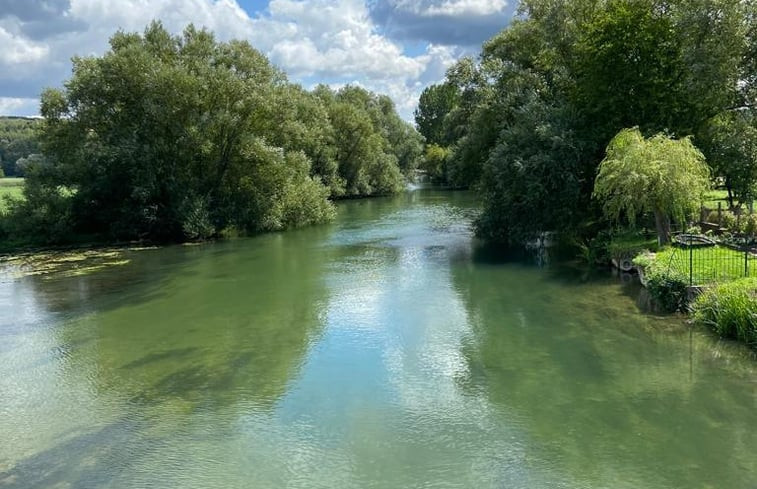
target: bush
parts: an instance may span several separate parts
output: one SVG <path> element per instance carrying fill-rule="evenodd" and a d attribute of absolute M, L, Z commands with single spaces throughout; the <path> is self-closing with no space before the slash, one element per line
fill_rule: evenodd
<path fill-rule="evenodd" d="M 729 211 L 723 211 L 722 214 L 721 227 L 726 228 L 731 231 L 735 230 L 737 223 L 737 219 L 735 215 Z"/>
<path fill-rule="evenodd" d="M 665 271 L 658 267 L 653 266 L 646 274 L 647 280 L 647 288 L 651 296 L 662 310 L 669 312 L 681 312 L 686 310 L 687 304 L 687 296 L 688 278 L 674 270 L 669 270 Z"/>
<path fill-rule="evenodd" d="M 741 227 L 740 231 L 745 234 L 752 236 L 757 235 L 757 214 L 751 214 L 742 217 L 741 222 Z"/>
<path fill-rule="evenodd" d="M 712 328 L 719 336 L 743 341 L 753 347 L 757 344 L 757 278 L 745 278 L 718 285 L 706 291 L 697 298 L 693 305 L 694 318 L 700 323 Z"/>
<path fill-rule="evenodd" d="M 643 268 L 647 282 L 646 287 L 655 303 L 660 309 L 666 312 L 681 312 L 687 309 L 687 297 L 688 277 L 675 268 L 670 266 L 663 260 L 658 259 L 654 253 L 644 253 L 633 259 L 634 264 Z"/>

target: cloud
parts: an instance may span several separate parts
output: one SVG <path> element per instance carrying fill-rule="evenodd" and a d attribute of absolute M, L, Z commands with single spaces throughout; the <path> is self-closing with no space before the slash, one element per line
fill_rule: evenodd
<path fill-rule="evenodd" d="M 518 4 L 516 0 L 510 2 L 503 0 L 369 0 L 368 6 L 372 20 L 382 27 L 383 32 L 390 38 L 402 41 L 426 41 L 436 44 L 476 47 L 505 27 L 515 13 Z"/>
<path fill-rule="evenodd" d="M 0 0 L 0 18 L 13 17 L 17 22 L 13 24 L 20 33 L 33 40 L 45 39 L 61 33 L 86 29 L 86 23 L 69 17 L 70 0 L 52 0 L 21 2 L 14 0 Z"/>
<path fill-rule="evenodd" d="M 0 114 L 11 114 L 23 116 L 33 116 L 38 114 L 39 104 L 39 99 L 33 98 L 24 98 L 0 97 Z"/>
<path fill-rule="evenodd" d="M 390 94 L 404 118 L 410 119 L 419 93 L 427 84 L 442 79 L 446 68 L 463 52 L 445 36 L 433 35 L 422 40 L 421 47 L 413 55 L 407 54 L 396 32 L 409 33 L 420 18 L 432 24 L 440 20 L 458 18 L 471 25 L 466 19 L 498 18 L 506 7 L 503 0 L 453 0 L 410 2 L 406 0 L 366 3 L 362 0 L 272 0 L 262 12 L 250 15 L 234 0 L 30 0 L 24 1 L 0 0 L 0 95 L 7 100 L 33 100 L 46 86 L 59 86 L 70 74 L 72 56 L 100 55 L 107 49 L 109 37 L 117 30 L 140 31 L 153 19 L 160 19 L 169 31 L 179 33 L 189 22 L 210 29 L 222 40 L 234 38 L 247 39 L 290 75 L 291 80 L 312 84 L 318 82 L 337 85 L 358 81 L 365 88 Z M 388 5 L 394 27 L 381 24 L 376 8 L 377 4 Z M 17 105 L 6 103 L 0 106 L 0 113 L 6 113 Z M 444 36 L 444 43 L 433 40 Z"/>

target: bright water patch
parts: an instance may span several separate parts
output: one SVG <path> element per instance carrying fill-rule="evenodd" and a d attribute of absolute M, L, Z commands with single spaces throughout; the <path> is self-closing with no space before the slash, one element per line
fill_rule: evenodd
<path fill-rule="evenodd" d="M 681 319 L 642 315 L 634 302 L 638 291 L 611 278 L 589 279 L 522 264 L 478 261 L 471 235 L 471 221 L 476 211 L 471 194 L 420 190 L 399 197 L 340 203 L 336 224 L 197 247 L 175 247 L 126 253 L 127 264 L 84 275 L 28 276 L 0 282 L 0 301 L 7 312 L 0 324 L 0 488 L 72 487 L 101 488 L 312 487 L 556 488 L 757 487 L 757 392 L 754 360 L 745 350 L 688 328 Z"/>

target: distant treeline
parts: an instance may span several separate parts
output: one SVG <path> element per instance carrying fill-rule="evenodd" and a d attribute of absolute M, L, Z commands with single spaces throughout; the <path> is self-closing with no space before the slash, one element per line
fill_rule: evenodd
<path fill-rule="evenodd" d="M 757 2 L 751 0 L 521 0 L 519 15 L 509 26 L 484 44 L 479 58 L 464 58 L 449 69 L 444 82 L 427 88 L 421 96 L 415 122 L 428 142 L 424 167 L 433 178 L 452 187 L 477 187 L 485 205 L 477 229 L 482 237 L 515 245 L 546 231 L 561 231 L 560 235 L 586 241 L 610 225 L 592 194 L 599 164 L 611 139 L 625 128 L 639 127 L 645 137 L 660 133 L 677 138 L 689 136 L 704 153 L 715 177 L 726 186 L 733 204 L 752 201 L 757 191 Z M 654 222 L 649 214 L 638 222 Z"/>
<path fill-rule="evenodd" d="M 2 176 L 13 177 L 20 177 L 24 175 L 24 171 L 29 156 L 40 153 L 40 149 L 36 132 L 39 127 L 40 120 L 36 119 L 19 117 L 0 117 L 0 164 L 2 171 Z"/>
<path fill-rule="evenodd" d="M 246 233 L 284 229 L 328 220 L 335 214 L 331 199 L 391 194 L 404 188 L 406 175 L 416 167 L 423 151 L 423 137 L 398 115 L 390 98 L 350 85 L 336 91 L 321 85 L 310 92 L 291 82 L 258 51 L 244 41 L 217 42 L 212 33 L 189 26 L 180 36 L 173 36 L 156 21 L 141 34 L 118 32 L 110 39 L 110 49 L 101 57 L 74 58 L 72 75 L 62 90 L 47 90 L 42 94 L 39 142 L 43 156 L 26 165 L 25 199 L 12 203 L 1 224 L 6 241 L 60 243 L 78 239 L 178 241 L 207 238 L 225 233 Z"/>

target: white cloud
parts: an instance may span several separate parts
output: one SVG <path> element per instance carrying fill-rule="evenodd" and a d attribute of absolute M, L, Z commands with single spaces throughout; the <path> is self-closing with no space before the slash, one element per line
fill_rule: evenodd
<path fill-rule="evenodd" d="M 0 97 L 0 115 L 5 114 L 28 116 L 36 115 L 38 113 L 39 105 L 39 99 L 35 98 L 24 98 Z"/>
<path fill-rule="evenodd" d="M 100 55 L 107 49 L 108 38 L 118 29 L 140 32 L 152 19 L 160 19 L 171 32 L 179 32 L 190 22 L 214 31 L 219 39 L 243 38 L 268 55 L 272 61 L 286 71 L 292 80 L 318 80 L 328 83 L 341 83 L 357 80 L 365 87 L 388 94 L 393 98 L 404 117 L 410 118 L 419 93 L 427 83 L 441 79 L 447 66 L 454 61 L 454 48 L 429 45 L 424 53 L 412 56 L 404 54 L 403 47 L 380 33 L 363 0 L 272 0 L 264 13 L 251 17 L 233 0 L 61 0 L 56 3 L 57 15 L 52 17 L 46 9 L 38 9 L 40 17 L 19 19 L 18 13 L 0 11 L 0 93 L 5 100 L 31 100 L 46 86 L 59 86 L 70 74 L 70 58 L 75 55 Z M 433 7 L 451 12 L 478 10 L 501 1 L 447 0 Z M 13 113 L 15 105 L 7 102 L 0 106 L 0 113 Z M 34 39 L 29 32 L 29 25 L 36 25 Z"/>
<path fill-rule="evenodd" d="M 44 59 L 49 53 L 49 47 L 43 44 L 37 43 L 19 36 L 13 34 L 0 25 L 0 46 L 3 46 L 0 50 L 0 64 L 3 66 L 12 67 L 29 63 L 33 63 Z"/>
<path fill-rule="evenodd" d="M 482 16 L 496 14 L 501 12 L 508 6 L 508 2 L 504 0 L 445 0 L 439 3 L 425 1 L 411 0 L 395 0 L 395 6 L 425 16 Z"/>

